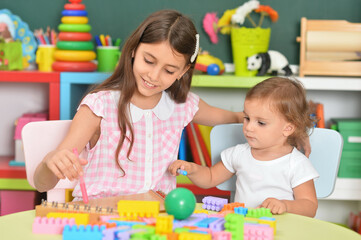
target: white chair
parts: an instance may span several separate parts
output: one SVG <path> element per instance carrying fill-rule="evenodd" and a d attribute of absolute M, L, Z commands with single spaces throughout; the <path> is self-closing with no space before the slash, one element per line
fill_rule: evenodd
<path fill-rule="evenodd" d="M 45 121 L 31 122 L 27 124 L 23 127 L 22 133 L 22 137 L 24 150 L 25 160 L 25 164 L 27 179 L 30 185 L 35 188 L 33 179 L 36 168 L 40 163 L 46 155 L 48 153 L 56 148 L 65 137 L 69 129 L 72 120 L 57 120 L 55 121 Z M 64 180 L 60 180 L 56 186 L 51 190 L 47 192 L 47 202 L 57 201 L 59 203 L 65 203 L 65 189 L 73 189 L 77 181 L 72 181 L 72 182 L 67 179 Z"/>
<path fill-rule="evenodd" d="M 341 135 L 335 130 L 319 128 L 315 128 L 310 136 L 311 152 L 309 158 L 315 168 L 318 172 L 320 176 L 319 178 L 315 180 L 315 185 L 317 198 L 324 198 L 328 196 L 333 192 L 338 171 L 343 145 L 343 140 Z M 225 124 L 223 125 L 218 125 L 213 128 L 210 134 L 211 154 L 212 165 L 222 160 L 221 159 L 220 154 L 223 150 L 241 143 L 247 143 L 242 130 L 243 124 Z M 236 188 L 236 176 L 233 176 L 232 178 L 217 186 L 218 189 L 232 192 L 231 193 L 231 201 L 233 201 Z"/>

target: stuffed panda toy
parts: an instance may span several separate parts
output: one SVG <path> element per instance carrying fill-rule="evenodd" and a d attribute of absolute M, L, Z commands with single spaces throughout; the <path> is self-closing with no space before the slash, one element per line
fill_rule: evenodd
<path fill-rule="evenodd" d="M 266 74 L 266 73 L 270 73 L 273 75 L 277 75 L 281 74 L 283 69 L 283 73 L 285 76 L 289 76 L 293 74 L 288 62 L 285 56 L 280 53 L 280 52 L 272 50 L 267 51 L 269 52 L 255 54 L 247 58 L 247 66 L 248 70 L 258 70 L 257 76 L 262 76 Z"/>

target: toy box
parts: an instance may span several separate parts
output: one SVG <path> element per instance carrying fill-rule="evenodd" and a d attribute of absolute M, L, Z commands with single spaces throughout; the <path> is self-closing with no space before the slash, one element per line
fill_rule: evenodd
<path fill-rule="evenodd" d="M 15 131 L 14 135 L 15 145 L 15 158 L 12 162 L 13 165 L 18 165 L 20 162 L 20 165 L 24 165 L 25 160 L 24 158 L 23 145 L 21 137 L 21 133 L 22 129 L 27 123 L 35 121 L 46 121 L 48 117 L 46 113 L 26 113 L 28 114 L 24 114 L 19 118 L 18 118 L 15 124 Z"/>
<path fill-rule="evenodd" d="M 345 178 L 361 178 L 361 119 L 332 119 L 337 124 L 337 128 L 343 138 L 344 142 L 342 154 L 339 168 L 338 177 Z"/>

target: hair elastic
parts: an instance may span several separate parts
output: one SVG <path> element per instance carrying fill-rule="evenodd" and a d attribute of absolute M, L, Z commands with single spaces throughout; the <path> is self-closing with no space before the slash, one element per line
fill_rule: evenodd
<path fill-rule="evenodd" d="M 194 62 L 199 50 L 199 34 L 197 34 L 195 35 L 196 39 L 196 43 L 195 50 L 193 54 L 190 59 L 191 63 L 192 63 Z"/>

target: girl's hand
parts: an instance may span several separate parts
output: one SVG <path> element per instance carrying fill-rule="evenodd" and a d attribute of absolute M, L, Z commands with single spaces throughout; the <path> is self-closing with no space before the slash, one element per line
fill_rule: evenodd
<path fill-rule="evenodd" d="M 287 205 L 281 200 L 280 200 L 273 198 L 267 198 L 267 199 L 263 201 L 263 203 L 258 207 L 261 207 L 270 209 L 272 214 L 281 214 L 287 212 Z"/>
<path fill-rule="evenodd" d="M 304 152 L 305 156 L 308 157 L 309 157 L 309 156 L 311 152 L 311 147 L 309 137 L 307 136 L 306 138 L 302 138 L 297 140 L 296 145 L 297 143 L 297 149 Z"/>
<path fill-rule="evenodd" d="M 190 174 L 191 172 L 191 163 L 188 162 L 183 160 L 176 160 L 169 165 L 168 170 L 172 176 L 177 176 L 180 174 L 176 171 L 179 169 L 187 171 L 187 174 Z"/>
<path fill-rule="evenodd" d="M 57 178 L 62 179 L 68 178 L 71 181 L 78 179 L 79 175 L 83 175 L 82 165 L 87 165 L 87 160 L 78 158 L 73 152 L 67 149 L 63 149 L 61 150 L 56 150 L 48 154 L 45 158 L 43 162 L 54 174 Z"/>

